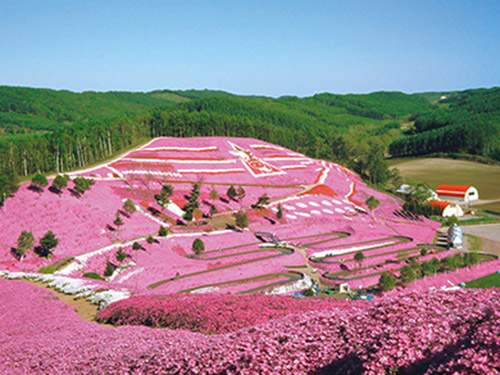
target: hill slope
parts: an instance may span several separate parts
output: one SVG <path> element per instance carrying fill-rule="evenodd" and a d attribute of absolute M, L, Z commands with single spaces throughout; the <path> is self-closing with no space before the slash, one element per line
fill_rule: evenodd
<path fill-rule="evenodd" d="M 495 159 L 500 161 L 500 87 L 491 89 L 469 90 L 452 94 L 446 99 L 441 102 L 449 105 L 436 110 L 421 114 L 415 119 L 415 134 L 410 136 L 394 140 L 389 147 L 390 153 L 395 156 L 423 155 L 437 152 L 454 153 L 460 153 L 480 155 Z"/>

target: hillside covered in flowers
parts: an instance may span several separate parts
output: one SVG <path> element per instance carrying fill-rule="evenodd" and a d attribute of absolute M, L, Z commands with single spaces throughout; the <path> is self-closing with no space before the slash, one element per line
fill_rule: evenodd
<path fill-rule="evenodd" d="M 422 292 L 408 292 L 381 299 L 371 305 L 346 305 L 315 307 L 316 299 L 307 300 L 311 311 L 302 311 L 266 321 L 256 320 L 258 324 L 221 334 L 206 335 L 183 329 L 156 329 L 140 326 L 111 327 L 81 320 L 69 305 L 59 301 L 52 293 L 22 281 L 9 281 L 0 279 L 0 302 L 2 306 L 2 318 L 0 322 L 0 373 L 9 374 L 253 374 L 397 374 L 498 374 L 500 366 L 500 293 L 498 289 Z M 215 299 L 200 297 L 199 303 L 207 303 L 206 318 L 214 322 L 225 317 L 225 310 L 241 303 L 232 296 L 219 296 Z M 292 298 L 268 296 L 258 299 L 260 305 L 252 312 L 257 316 L 266 315 L 275 298 L 280 298 L 281 309 L 286 310 L 295 304 Z M 209 307 L 211 302 L 222 309 L 220 315 Z M 274 304 L 273 313 L 279 311 Z"/>

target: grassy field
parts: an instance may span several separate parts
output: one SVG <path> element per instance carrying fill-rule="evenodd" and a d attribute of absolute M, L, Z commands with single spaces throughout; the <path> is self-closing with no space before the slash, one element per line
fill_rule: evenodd
<path fill-rule="evenodd" d="M 494 165 L 488 165 L 480 163 L 468 161 L 440 158 L 413 158 L 409 159 L 397 159 L 389 160 L 389 166 L 398 168 L 402 176 L 406 179 L 413 179 L 426 182 L 435 190 L 440 184 L 473 185 L 479 190 L 479 199 L 500 199 L 500 166 Z M 494 204 L 500 208 L 500 202 Z"/>
<path fill-rule="evenodd" d="M 469 281 L 471 282 L 466 283 L 466 287 L 471 288 L 483 288 L 500 287 L 500 273 L 497 272 L 475 280 Z"/>

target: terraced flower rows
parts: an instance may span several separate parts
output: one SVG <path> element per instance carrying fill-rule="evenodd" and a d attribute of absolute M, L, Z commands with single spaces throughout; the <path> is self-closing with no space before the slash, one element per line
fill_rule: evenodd
<path fill-rule="evenodd" d="M 0 269 L 33 272 L 48 264 L 72 255 L 76 259 L 57 273 L 77 278 L 89 273 L 104 276 L 104 271 L 110 262 L 116 269 L 110 277 L 105 277 L 111 289 L 127 288 L 131 291 L 145 293 L 192 291 L 244 293 L 259 291 L 287 292 L 309 286 L 312 276 L 325 285 L 346 281 L 354 287 L 372 285 L 382 270 L 397 271 L 404 263 L 401 258 L 418 253 L 421 248 L 434 249 L 431 245 L 438 224 L 426 219 L 419 221 L 395 215 L 401 207 L 396 199 L 369 188 L 354 173 L 334 163 L 312 159 L 281 147 L 253 139 L 213 137 L 183 139 L 159 138 L 108 163 L 89 169 L 71 173 L 72 178 L 79 175 L 94 178 L 96 182 L 84 196 L 76 197 L 66 190 L 59 196 L 46 190 L 38 195 L 23 185 L 15 196 L 7 201 L 0 217 L 1 225 L 10 229 L 0 233 Z M 11 250 L 21 230 L 31 230 L 37 239 L 50 229 L 60 240 L 52 259 L 44 260 L 29 252 L 22 262 L 13 256 Z M 200 183 L 199 207 L 194 213 L 195 220 L 188 224 L 183 218 L 184 208 L 194 182 Z M 232 216 L 237 210 L 248 213 L 249 227 L 242 231 L 228 230 L 224 226 L 235 222 Z M 164 209 L 154 199 L 163 184 L 170 184 L 175 192 Z M 227 197 L 227 190 L 231 186 L 244 188 L 245 193 L 242 198 Z M 382 204 L 371 212 L 364 203 L 369 196 L 375 196 Z M 281 241 L 277 246 L 255 235 L 260 232 L 271 234 Z M 205 246 L 204 252 L 195 255 L 192 246 L 194 239 L 201 239 Z M 126 199 L 131 200 L 137 209 L 135 213 L 127 214 L 122 210 Z M 254 208 L 255 201 L 264 194 L 271 199 L 264 208 Z M 356 251 L 362 251 L 366 258 L 362 265 L 355 265 L 352 259 Z M 169 228 L 169 234 L 164 238 L 157 234 L 161 226 Z M 130 256 L 118 261 L 116 254 L 120 249 Z M 118 212 L 124 224 L 117 226 L 113 222 Z M 277 213 L 279 205 L 284 213 L 280 219 Z M 218 193 L 218 198 L 211 197 L 212 189 Z M 140 249 L 133 250 L 133 243 L 140 244 Z M 212 205 L 218 213 L 209 213 Z M 318 268 L 319 274 L 313 274 L 313 268 Z"/>

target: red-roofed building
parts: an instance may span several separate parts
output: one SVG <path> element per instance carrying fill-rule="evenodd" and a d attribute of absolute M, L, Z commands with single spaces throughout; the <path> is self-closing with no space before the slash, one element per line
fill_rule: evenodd
<path fill-rule="evenodd" d="M 449 217 L 453 216 L 460 217 L 464 215 L 464 211 L 463 210 L 458 204 L 454 203 L 447 202 L 445 201 L 435 200 L 430 202 L 433 208 L 434 207 L 438 206 L 441 210 L 442 211 L 441 216 L 445 217 Z"/>
<path fill-rule="evenodd" d="M 450 201 L 456 201 L 467 202 L 479 199 L 478 192 L 476 188 L 472 186 L 447 185 L 441 185 L 437 188 L 436 192 L 441 200 Z"/>

